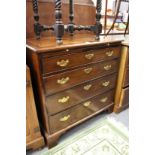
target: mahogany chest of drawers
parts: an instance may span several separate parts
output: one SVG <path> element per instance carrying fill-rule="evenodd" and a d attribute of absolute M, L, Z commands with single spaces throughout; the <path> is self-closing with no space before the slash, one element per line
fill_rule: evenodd
<path fill-rule="evenodd" d="M 88 42 L 91 37 L 74 39 L 64 39 L 64 44 L 59 46 L 55 44 L 55 41 L 50 38 L 43 38 L 40 40 L 31 39 L 27 39 L 27 62 L 31 68 L 31 71 L 33 75 L 33 80 L 35 87 L 35 91 L 38 107 L 38 112 L 42 120 L 42 125 L 45 135 L 46 140 L 49 147 L 51 147 L 56 144 L 57 141 L 60 136 L 69 129 L 105 110 L 112 109 L 114 104 L 114 97 L 118 71 L 120 55 L 121 44 L 121 40 L 113 40 L 107 41 L 101 40 L 97 42 Z"/>

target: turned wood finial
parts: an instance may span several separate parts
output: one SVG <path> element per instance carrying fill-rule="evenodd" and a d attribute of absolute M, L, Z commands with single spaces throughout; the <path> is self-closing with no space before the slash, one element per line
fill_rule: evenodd
<path fill-rule="evenodd" d="M 102 31 L 102 25 L 100 21 L 101 17 L 102 1 L 103 0 L 97 0 L 96 11 L 96 29 L 95 27 L 96 35 L 96 40 L 99 40 L 99 36 Z"/>
<path fill-rule="evenodd" d="M 61 0 L 55 0 L 55 17 L 56 21 L 54 26 L 54 30 L 56 38 L 58 44 L 62 44 L 63 42 L 62 41 L 62 37 L 64 34 L 64 26 L 62 22 L 62 18 L 61 5 Z"/>
<path fill-rule="evenodd" d="M 74 7 L 73 0 L 70 0 L 69 3 L 69 18 L 68 31 L 69 32 L 72 37 L 74 33 L 74 22 L 73 24 L 74 16 Z"/>
<path fill-rule="evenodd" d="M 100 13 L 102 8 L 102 0 L 97 0 L 97 7 L 96 8 L 98 13 Z"/>
<path fill-rule="evenodd" d="M 38 8 L 38 1 L 36 0 L 31 1 L 33 2 L 33 6 L 34 18 L 34 31 L 36 35 L 36 38 L 39 39 L 40 38 L 41 28 L 39 23 L 39 19 Z"/>
<path fill-rule="evenodd" d="M 74 9 L 73 0 L 70 0 L 69 7 L 70 12 L 69 13 L 70 23 L 73 23 L 74 15 Z"/>

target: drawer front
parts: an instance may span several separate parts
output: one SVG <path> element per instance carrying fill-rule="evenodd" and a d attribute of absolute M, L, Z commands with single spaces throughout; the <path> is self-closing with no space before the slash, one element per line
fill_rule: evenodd
<path fill-rule="evenodd" d="M 125 87 L 129 86 L 129 68 L 126 68 L 125 70 L 123 83 L 123 87 Z"/>
<path fill-rule="evenodd" d="M 63 92 L 58 93 L 58 94 L 47 97 L 46 102 L 47 110 L 49 114 L 54 114 L 64 110 L 71 107 L 72 106 L 80 103 L 88 99 L 93 96 L 100 94 L 115 87 L 117 76 L 117 74 L 112 74 L 112 75 L 104 77 L 94 80 L 90 81 L 75 87 L 72 89 L 67 90 Z"/>
<path fill-rule="evenodd" d="M 103 62 L 87 66 L 88 67 L 85 67 L 74 70 L 59 74 L 53 75 L 54 76 L 44 78 L 45 89 L 46 95 L 50 95 L 53 93 L 55 93 L 69 88 L 85 82 L 92 79 L 115 72 L 118 70 L 119 60 L 115 60 L 111 61 Z"/>
<path fill-rule="evenodd" d="M 51 73 L 57 71 L 67 69 L 72 67 L 79 66 L 84 64 L 88 64 L 92 62 L 95 62 L 103 60 L 108 60 L 119 57 L 120 55 L 120 47 L 113 47 L 109 48 L 95 49 L 92 50 L 81 52 L 67 54 L 59 56 L 43 58 L 42 65 L 43 70 L 43 74 Z"/>
<path fill-rule="evenodd" d="M 129 103 L 129 87 L 124 89 L 123 88 L 121 95 L 120 102 L 122 107 L 128 105 Z"/>
<path fill-rule="evenodd" d="M 112 103 L 113 103 L 114 93 L 114 91 L 109 91 L 109 92 L 99 95 L 78 105 L 60 113 L 49 117 L 49 121 L 51 132 L 52 133 L 56 132 L 69 126 L 94 113 L 102 109 L 106 106 Z"/>

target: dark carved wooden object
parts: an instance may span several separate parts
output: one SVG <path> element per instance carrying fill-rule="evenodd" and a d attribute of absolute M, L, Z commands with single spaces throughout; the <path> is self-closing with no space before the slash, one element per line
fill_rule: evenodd
<path fill-rule="evenodd" d="M 102 31 L 102 25 L 100 21 L 101 17 L 101 12 L 102 4 L 101 6 L 102 0 L 97 0 L 97 4 L 96 11 L 97 9 L 96 17 L 96 21 L 95 30 L 96 36 L 96 40 L 99 40 L 99 36 Z"/>
<path fill-rule="evenodd" d="M 33 0 L 33 4 L 34 18 L 35 21 L 34 26 L 34 31 L 36 35 L 36 38 L 39 39 L 40 37 L 41 32 L 44 31 L 50 30 L 54 31 L 56 38 L 58 44 L 62 44 L 62 38 L 64 34 L 64 31 L 68 32 L 72 35 L 75 33 L 73 32 L 77 30 L 79 31 L 83 30 L 87 30 L 95 33 L 96 35 L 96 40 L 99 40 L 100 33 L 102 32 L 102 25 L 100 21 L 101 17 L 102 0 L 97 0 L 96 15 L 96 21 L 95 25 L 84 26 L 82 25 L 75 25 L 73 21 L 74 19 L 74 10 L 73 5 L 74 7 L 73 0 L 70 0 L 69 3 L 69 20 L 70 20 L 68 25 L 64 25 L 62 21 L 61 2 L 61 0 L 55 0 L 55 17 L 56 21 L 54 25 L 50 26 L 45 25 L 41 25 L 39 22 L 38 6 L 38 2 L 37 0 Z"/>
<path fill-rule="evenodd" d="M 62 37 L 64 34 L 64 26 L 62 22 L 62 18 L 61 5 L 61 0 L 55 0 L 55 16 L 56 22 L 54 26 L 54 30 L 56 38 L 58 44 L 62 44 Z"/>
<path fill-rule="evenodd" d="M 73 0 L 68 1 L 70 2 L 69 5 L 69 19 L 70 21 L 68 25 L 68 32 L 71 34 L 69 35 L 73 35 L 74 31 L 74 22 L 73 24 L 74 16 L 74 11 L 73 4 Z"/>
<path fill-rule="evenodd" d="M 36 39 L 40 39 L 40 35 L 42 31 L 53 30 L 54 30 L 54 27 L 53 26 L 41 25 L 39 22 L 38 6 L 38 1 L 37 0 L 33 0 L 33 4 L 34 18 L 34 22 L 35 20 L 34 25 L 34 31 L 36 35 Z"/>
<path fill-rule="evenodd" d="M 34 25 L 34 31 L 36 35 L 36 38 L 39 39 L 40 38 L 40 34 L 43 28 L 39 23 L 39 19 L 38 10 L 38 1 L 37 0 L 33 0 L 33 4 L 34 18 L 34 22 L 35 20 Z"/>

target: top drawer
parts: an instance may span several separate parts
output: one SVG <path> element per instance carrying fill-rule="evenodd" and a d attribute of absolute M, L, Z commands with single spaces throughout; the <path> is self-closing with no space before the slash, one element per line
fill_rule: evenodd
<path fill-rule="evenodd" d="M 50 57 L 44 57 L 42 60 L 42 73 L 45 75 L 49 73 L 55 72 L 58 71 L 63 70 L 77 66 L 83 65 L 84 64 L 88 64 L 94 62 L 106 60 L 108 60 L 119 57 L 120 55 L 120 47 L 118 46 L 116 47 L 103 48 L 93 49 L 88 49 L 78 50 L 78 52 L 76 52 L 76 48 L 72 53 L 65 54 L 65 55 Z"/>

